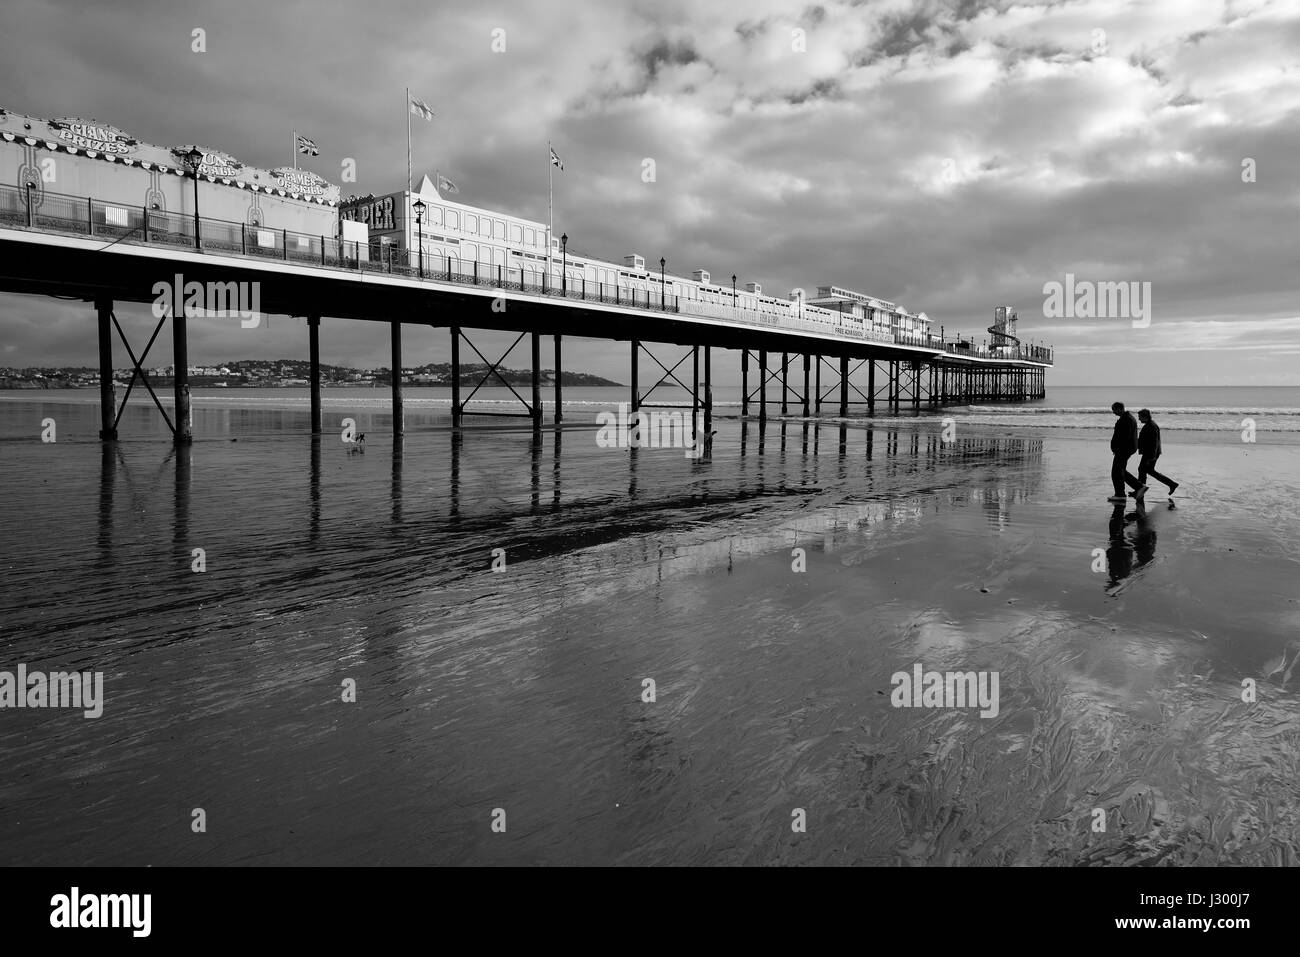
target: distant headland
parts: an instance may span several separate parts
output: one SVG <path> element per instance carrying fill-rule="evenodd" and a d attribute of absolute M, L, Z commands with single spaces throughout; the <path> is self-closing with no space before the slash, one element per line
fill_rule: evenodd
<path fill-rule="evenodd" d="M 208 366 L 189 366 L 188 381 L 192 387 L 240 387 L 264 388 L 306 386 L 309 381 L 309 361 L 300 359 L 240 360 Z M 91 367 L 29 367 L 20 369 L 0 367 L 0 389 L 68 389 L 98 387 L 100 379 L 98 369 Z M 322 387 L 386 387 L 391 385 L 392 373 L 389 367 L 366 369 L 320 364 Z M 413 386 L 451 387 L 451 363 L 432 363 L 401 370 L 401 382 Z M 622 387 L 620 383 L 587 373 L 564 371 L 560 377 L 561 385 L 571 387 Z M 502 378 L 513 387 L 531 385 L 531 370 L 500 368 L 483 385 L 499 386 Z M 489 371 L 484 363 L 462 363 L 458 384 L 472 388 L 477 385 Z M 146 369 L 151 382 L 168 385 L 173 377 L 173 367 L 169 365 Z M 114 381 L 125 387 L 131 377 L 131 368 L 114 370 Z M 554 385 L 555 370 L 543 369 L 539 377 L 544 385 Z"/>

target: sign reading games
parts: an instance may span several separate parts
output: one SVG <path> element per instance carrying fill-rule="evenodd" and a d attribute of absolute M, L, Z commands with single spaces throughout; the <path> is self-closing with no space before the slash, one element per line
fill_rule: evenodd
<path fill-rule="evenodd" d="M 338 200 L 339 188 L 329 183 L 314 173 L 304 170 L 297 170 L 290 168 L 281 168 L 271 171 L 275 187 L 292 193 L 324 200 Z"/>
<path fill-rule="evenodd" d="M 118 128 L 76 118 L 62 118 L 49 121 L 50 127 L 57 131 L 59 139 L 67 144 L 87 150 L 106 154 L 123 155 L 134 153 L 139 142 Z"/>

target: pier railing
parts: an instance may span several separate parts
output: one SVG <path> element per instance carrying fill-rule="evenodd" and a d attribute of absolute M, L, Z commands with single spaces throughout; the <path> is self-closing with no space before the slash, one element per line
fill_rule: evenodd
<path fill-rule="evenodd" d="M 276 260 L 333 269 L 391 274 L 413 279 L 474 285 L 619 306 L 624 308 L 691 315 L 762 327 L 833 334 L 850 340 L 912 346 L 964 357 L 1053 363 L 1052 349 L 1038 346 L 978 347 L 972 342 L 945 340 L 938 336 L 874 328 L 845 315 L 832 324 L 770 310 L 762 302 L 757 309 L 721 304 L 627 286 L 552 276 L 542 266 L 491 264 L 448 256 L 421 255 L 420 251 L 266 227 L 257 223 L 239 223 L 44 191 L 35 199 L 36 190 L 0 185 L 0 224 L 11 227 L 99 238 L 112 242 L 183 248 L 226 256 Z"/>

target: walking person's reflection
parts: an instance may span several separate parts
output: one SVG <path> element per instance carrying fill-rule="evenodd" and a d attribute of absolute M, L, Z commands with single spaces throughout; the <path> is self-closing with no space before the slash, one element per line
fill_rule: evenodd
<path fill-rule="evenodd" d="M 1108 580 L 1104 589 L 1109 596 L 1115 594 L 1129 583 L 1125 581 L 1154 561 L 1157 537 L 1155 525 L 1143 502 L 1139 500 L 1134 511 L 1126 515 L 1122 504 L 1115 504 L 1109 523 L 1109 544 L 1106 550 Z"/>
<path fill-rule="evenodd" d="M 1131 574 L 1134 550 L 1125 533 L 1125 523 L 1124 504 L 1115 504 L 1109 524 L 1109 544 L 1106 550 L 1108 580 L 1106 590 L 1112 589 Z"/>

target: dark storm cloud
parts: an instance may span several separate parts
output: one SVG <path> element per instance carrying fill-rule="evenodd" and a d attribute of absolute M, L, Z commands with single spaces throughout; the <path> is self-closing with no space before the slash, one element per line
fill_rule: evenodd
<path fill-rule="evenodd" d="M 796 105 L 805 103 L 810 100 L 835 98 L 841 95 L 841 90 L 837 81 L 833 79 L 822 79 L 817 81 L 806 90 L 790 95 L 785 98 L 787 102 Z"/>
<path fill-rule="evenodd" d="M 935 21 L 927 12 L 917 11 L 884 18 L 879 25 L 879 36 L 868 53 L 869 58 L 904 56 L 916 49 L 931 43 L 931 38 L 927 35 Z"/>
<path fill-rule="evenodd" d="M 638 55 L 638 62 L 645 74 L 647 83 L 653 83 L 663 66 L 684 66 L 698 61 L 700 59 L 689 40 L 662 38 L 657 39 L 649 49 Z"/>

